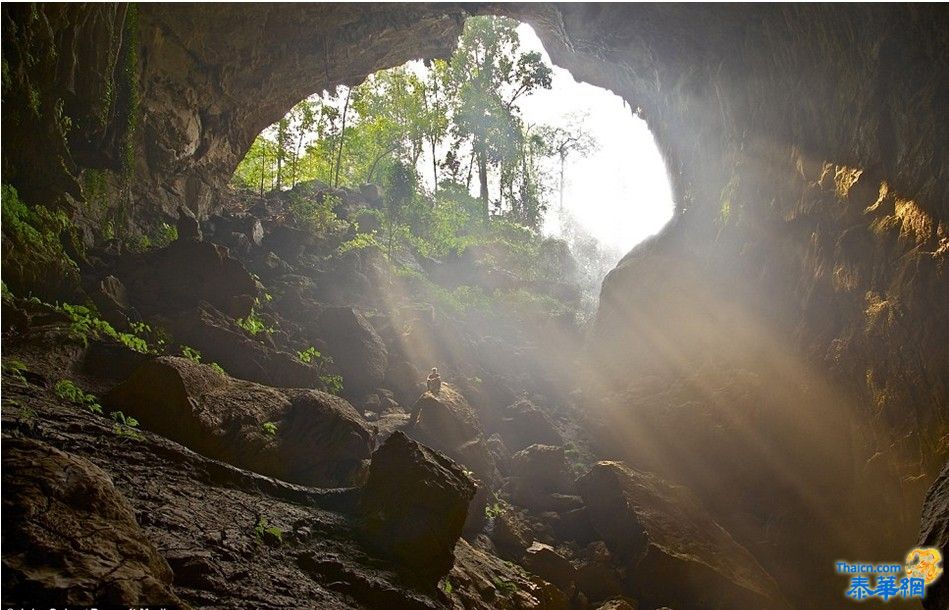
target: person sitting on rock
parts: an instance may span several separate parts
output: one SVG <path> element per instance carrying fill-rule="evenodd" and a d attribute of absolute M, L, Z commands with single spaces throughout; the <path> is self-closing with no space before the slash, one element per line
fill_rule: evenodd
<path fill-rule="evenodd" d="M 441 386 L 441 378 L 438 372 L 437 368 L 433 367 L 431 372 L 426 381 L 428 391 L 437 396 L 440 392 Z"/>

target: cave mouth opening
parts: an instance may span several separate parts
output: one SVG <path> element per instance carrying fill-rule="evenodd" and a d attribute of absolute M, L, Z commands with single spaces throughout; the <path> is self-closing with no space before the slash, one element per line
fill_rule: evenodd
<path fill-rule="evenodd" d="M 260 191 L 293 189 L 297 184 L 314 180 L 333 187 L 378 183 L 384 196 L 404 181 L 435 209 L 451 196 L 486 200 L 487 215 L 525 227 L 538 235 L 566 241 L 580 268 L 588 297 L 594 306 L 603 278 L 628 251 L 663 228 L 671 220 L 675 208 L 668 170 L 646 121 L 619 96 L 606 89 L 576 80 L 568 70 L 555 65 L 531 26 L 505 17 L 469 17 L 452 56 L 446 60 L 416 60 L 371 74 L 360 85 L 315 93 L 296 104 L 283 118 L 261 131 L 234 173 L 231 183 Z M 477 149 L 488 149 L 482 159 Z M 500 60 L 489 58 L 498 51 Z"/>

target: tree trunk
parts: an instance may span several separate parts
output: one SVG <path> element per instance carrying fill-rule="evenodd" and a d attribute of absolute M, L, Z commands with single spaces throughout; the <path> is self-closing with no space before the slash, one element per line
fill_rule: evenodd
<path fill-rule="evenodd" d="M 276 178 L 276 188 L 278 191 L 281 190 L 282 184 L 282 156 L 278 153 L 277 157 Z"/>
<path fill-rule="evenodd" d="M 302 143 L 304 136 L 302 132 L 296 146 L 294 153 L 292 169 L 292 181 L 291 188 L 295 187 L 297 179 L 298 166 L 299 160 L 300 151 L 302 147 Z"/>
<path fill-rule="evenodd" d="M 559 208 L 558 212 L 562 214 L 563 210 L 564 181 L 565 157 L 561 155 L 560 160 L 560 169 L 559 192 Z"/>
<path fill-rule="evenodd" d="M 482 150 L 477 153 L 478 160 L 479 180 L 479 198 L 482 203 L 483 219 L 488 222 L 490 216 L 488 186 L 487 163 L 487 158 L 486 151 Z"/>
<path fill-rule="evenodd" d="M 352 88 L 348 88 L 347 95 L 345 102 L 340 133 L 340 138 L 334 174 L 334 188 L 338 188 L 339 184 L 339 177 L 342 154 L 344 143 L 346 123 Z"/>
<path fill-rule="evenodd" d="M 437 195 L 438 187 L 438 171 L 437 167 L 436 144 L 436 140 L 434 136 L 431 139 L 432 158 L 433 178 L 433 195 Z"/>

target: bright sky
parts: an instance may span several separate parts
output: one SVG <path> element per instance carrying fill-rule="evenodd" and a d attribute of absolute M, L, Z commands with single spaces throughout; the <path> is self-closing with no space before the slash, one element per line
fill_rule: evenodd
<path fill-rule="evenodd" d="M 553 66 L 552 89 L 538 91 L 519 102 L 523 117 L 530 123 L 557 123 L 570 114 L 587 114 L 585 126 L 598 142 L 598 150 L 586 158 L 568 159 L 565 183 L 564 208 L 571 213 L 588 232 L 603 243 L 626 252 L 647 237 L 656 233 L 672 218 L 674 207 L 671 188 L 665 166 L 651 133 L 643 120 L 636 117 L 620 97 L 604 89 L 576 81 L 567 70 Z M 522 24 L 518 28 L 522 49 L 541 52 L 549 64 L 551 60 L 530 25 Z M 556 213 L 549 213 L 544 231 L 556 235 L 560 229 Z M 556 208 L 557 198 L 556 194 L 551 204 Z"/>

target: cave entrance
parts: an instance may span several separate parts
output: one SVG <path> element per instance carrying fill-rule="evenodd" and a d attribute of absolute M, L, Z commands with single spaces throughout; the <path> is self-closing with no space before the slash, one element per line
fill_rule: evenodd
<path fill-rule="evenodd" d="M 357 188 L 370 182 L 380 186 L 382 225 L 388 220 L 428 243 L 428 250 L 439 251 L 459 246 L 475 220 L 510 224 L 544 238 L 555 238 L 569 245 L 585 292 L 594 307 L 602 279 L 627 251 L 658 231 L 672 218 L 674 207 L 668 171 L 646 122 L 618 96 L 608 90 L 575 80 L 568 70 L 555 66 L 531 26 L 505 17 L 470 17 L 449 60 L 415 61 L 374 73 L 359 85 L 314 94 L 298 103 L 281 120 L 265 129 L 256 139 L 234 175 L 235 184 L 260 191 L 289 190 L 312 180 L 332 188 Z"/>

